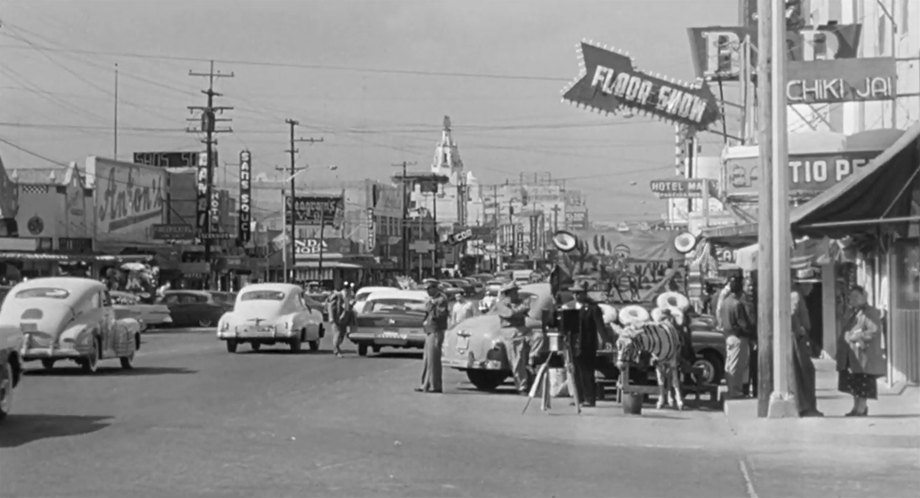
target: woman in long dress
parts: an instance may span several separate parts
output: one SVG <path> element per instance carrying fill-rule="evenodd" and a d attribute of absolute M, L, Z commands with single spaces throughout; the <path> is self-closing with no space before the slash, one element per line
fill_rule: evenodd
<path fill-rule="evenodd" d="M 886 365 L 881 350 L 881 315 L 879 310 L 868 304 L 865 289 L 856 285 L 849 293 L 849 308 L 843 321 L 843 326 L 838 336 L 836 359 L 838 374 L 838 390 L 852 395 L 854 402 L 853 408 L 846 416 L 868 416 L 867 399 L 877 399 L 877 378 L 886 375 Z"/>

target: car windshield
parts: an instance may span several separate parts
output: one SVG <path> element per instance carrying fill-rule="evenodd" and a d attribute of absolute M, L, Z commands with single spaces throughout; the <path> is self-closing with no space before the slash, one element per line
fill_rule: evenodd
<path fill-rule="evenodd" d="M 386 312 L 390 311 L 403 312 L 413 312 L 424 313 L 426 301 L 394 298 L 388 299 L 380 299 L 369 301 L 364 312 Z"/>
<path fill-rule="evenodd" d="M 67 298 L 70 294 L 67 290 L 58 288 L 31 288 L 22 290 L 16 293 L 15 297 L 19 299 L 36 298 L 44 298 L 63 299 Z"/>
<path fill-rule="evenodd" d="M 228 293 L 212 293 L 212 297 L 215 303 L 220 304 L 232 304 L 235 300 L 235 295 Z M 283 292 L 282 297 L 283 299 Z"/>
<path fill-rule="evenodd" d="M 263 300 L 282 301 L 285 297 L 285 293 L 280 291 L 260 290 L 256 291 L 251 291 L 243 293 L 240 298 L 240 301 Z"/>

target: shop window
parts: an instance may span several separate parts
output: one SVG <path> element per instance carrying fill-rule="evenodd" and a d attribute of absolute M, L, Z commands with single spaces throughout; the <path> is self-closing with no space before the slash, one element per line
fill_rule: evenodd
<path fill-rule="evenodd" d="M 37 252 L 49 252 L 53 251 L 53 238 L 49 237 L 42 237 L 37 239 Z"/>

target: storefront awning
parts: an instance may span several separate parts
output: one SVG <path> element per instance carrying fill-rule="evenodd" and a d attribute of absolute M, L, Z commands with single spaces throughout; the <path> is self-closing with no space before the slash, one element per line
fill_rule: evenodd
<path fill-rule="evenodd" d="M 69 261 L 104 262 L 118 263 L 133 262 L 145 262 L 153 260 L 155 256 L 149 255 L 120 255 L 98 254 L 71 254 L 39 253 L 0 251 L 0 260 L 13 261 L 54 261 L 58 262 Z"/>
<path fill-rule="evenodd" d="M 737 247 L 744 246 L 757 241 L 758 235 L 758 223 L 745 223 L 747 224 L 730 225 L 726 226 L 703 228 L 701 236 L 710 241 L 724 245 Z"/>
<path fill-rule="evenodd" d="M 880 230 L 905 234 L 910 222 L 920 222 L 920 217 L 911 211 L 913 192 L 920 183 L 920 121 L 911 127 L 892 145 L 863 168 L 792 211 L 790 218 L 795 233 L 840 237 L 856 232 Z"/>

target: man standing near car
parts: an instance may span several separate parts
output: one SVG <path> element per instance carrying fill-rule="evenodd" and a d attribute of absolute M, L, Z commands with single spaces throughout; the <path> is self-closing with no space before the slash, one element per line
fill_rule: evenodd
<path fill-rule="evenodd" d="M 577 323 L 573 329 L 566 328 L 572 333 L 570 337 L 574 368 L 574 381 L 577 387 L 582 407 L 595 407 L 596 392 L 595 373 L 599 334 L 606 332 L 602 312 L 598 304 L 591 299 L 588 294 L 588 288 L 585 282 L 578 282 L 569 289 L 574 295 L 574 300 L 563 307 L 578 310 Z"/>
<path fill-rule="evenodd" d="M 756 323 L 750 317 L 748 308 L 743 301 L 743 279 L 739 276 L 733 276 L 729 282 L 729 292 L 722 303 L 721 310 L 720 325 L 726 336 L 726 358 L 725 369 L 726 383 L 728 388 L 727 399 L 735 399 L 744 397 L 743 386 L 750 383 L 751 340 L 756 334 Z"/>
<path fill-rule="evenodd" d="M 346 335 L 351 316 L 350 301 L 346 291 L 347 287 L 347 283 L 343 283 L 339 285 L 337 290 L 331 294 L 327 300 L 329 319 L 333 326 L 333 353 L 340 358 L 342 357 L 341 345 Z"/>
<path fill-rule="evenodd" d="M 508 359 L 518 392 L 527 395 L 529 387 L 529 378 L 527 366 L 530 356 L 530 342 L 526 325 L 526 318 L 531 310 L 530 302 L 523 302 L 518 293 L 519 287 L 513 281 L 500 288 L 500 298 L 496 305 L 497 313 L 499 317 L 503 341 Z"/>
<path fill-rule="evenodd" d="M 442 375 L 441 350 L 445 332 L 447 328 L 450 311 L 448 298 L 440 289 L 440 285 L 437 280 L 429 279 L 425 283 L 429 299 L 426 305 L 426 314 L 423 325 L 426 336 L 423 352 L 423 369 L 421 379 L 421 386 L 415 389 L 416 392 L 442 393 Z"/>

